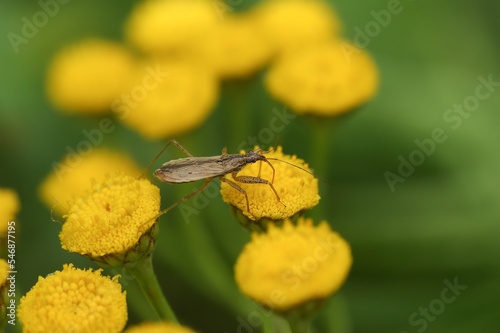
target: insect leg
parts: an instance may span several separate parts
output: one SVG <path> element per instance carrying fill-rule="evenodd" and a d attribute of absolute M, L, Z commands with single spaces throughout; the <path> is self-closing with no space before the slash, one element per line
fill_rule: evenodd
<path fill-rule="evenodd" d="M 194 191 L 190 193 L 171 205 L 165 209 L 162 210 L 158 215 L 158 217 L 166 213 L 177 206 L 178 205 L 186 201 L 195 195 L 203 191 L 209 184 L 213 178 L 207 178 L 202 186 Z"/>
<path fill-rule="evenodd" d="M 234 182 L 228 179 L 223 177 L 219 177 L 219 178 L 221 181 L 226 183 L 244 195 L 246 200 L 247 208 L 247 210 L 250 214 L 249 201 L 248 196 L 245 190 L 237 184 Z M 234 176 L 233 177 L 234 179 Z"/>
<path fill-rule="evenodd" d="M 174 144 L 176 146 L 183 152 L 190 157 L 194 156 L 186 149 L 174 139 L 170 139 L 155 157 L 144 170 L 141 174 L 139 178 L 143 178 L 144 176 L 151 167 L 157 160 L 170 144 Z"/>
<path fill-rule="evenodd" d="M 248 184 L 265 184 L 269 185 L 275 194 L 278 201 L 279 202 L 286 206 L 286 205 L 282 203 L 278 194 L 275 188 L 272 183 L 265 179 L 257 177 L 252 176 L 248 176 L 242 175 L 243 176 L 238 176 L 236 172 L 233 172 L 231 175 L 235 181 Z M 247 202 L 248 204 L 248 200 L 247 198 Z M 246 196 L 246 191 L 245 194 Z"/>

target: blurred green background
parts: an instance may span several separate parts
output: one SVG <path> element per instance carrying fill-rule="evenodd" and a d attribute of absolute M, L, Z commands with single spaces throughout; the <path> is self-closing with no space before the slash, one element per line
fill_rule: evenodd
<path fill-rule="evenodd" d="M 355 264 L 346 283 L 315 321 L 315 332 L 498 332 L 500 328 L 499 244 L 500 228 L 500 86 L 496 87 L 455 130 L 443 117 L 448 109 L 471 99 L 480 83 L 478 76 L 500 82 L 499 2 L 491 0 L 471 2 L 416 0 L 400 2 L 403 10 L 371 37 L 366 48 L 374 57 L 380 69 L 381 84 L 378 96 L 359 111 L 347 117 L 330 136 L 331 143 L 321 158 L 328 167 L 318 176 L 332 185 L 322 183 L 320 209 L 310 215 L 326 220 L 351 243 Z M 61 250 L 58 237 L 61 226 L 51 220 L 51 211 L 38 200 L 37 185 L 51 170 L 51 164 L 65 156 L 67 146 L 74 147 L 83 139 L 82 130 L 95 128 L 100 119 L 80 116 L 68 116 L 55 111 L 44 95 L 44 74 L 52 55 L 64 45 L 92 35 L 121 41 L 123 23 L 133 6 L 133 1 L 73 1 L 61 6 L 60 12 L 16 53 L 6 37 L 9 32 L 20 34 L 24 16 L 29 17 L 41 9 L 35 1 L 2 1 L 0 5 L 0 83 L 0 186 L 16 189 L 21 198 L 17 250 L 17 284 L 19 296 L 29 290 L 38 278 L 61 268 L 63 263 L 74 262 L 77 267 L 96 267 L 88 260 Z M 249 238 L 217 195 L 201 213 L 186 223 L 177 209 L 161 219 L 161 235 L 154 261 L 157 272 L 169 300 L 182 322 L 202 332 L 245 332 L 237 318 L 245 319 L 259 308 L 238 293 L 232 277 L 232 267 L 238 254 Z M 217 155 L 225 145 L 231 153 L 250 135 L 256 136 L 271 121 L 273 107 L 282 110 L 284 106 L 267 96 L 260 77 L 246 85 L 250 91 L 240 103 L 251 113 L 242 125 L 229 116 L 232 86 L 224 84 L 217 107 L 203 126 L 177 139 L 196 156 Z M 351 41 L 375 19 L 373 13 L 387 8 L 388 1 L 338 1 L 332 2 L 343 22 L 344 33 Z M 315 160 L 311 129 L 316 125 L 298 116 L 270 142 L 260 142 L 266 146 L 279 142 L 287 153 L 295 154 L 309 161 Z M 127 152 L 144 167 L 156 154 L 164 142 L 149 142 L 116 121 L 118 128 L 104 138 L 103 145 Z M 435 128 L 442 128 L 447 136 L 413 173 L 391 191 L 384 176 L 387 171 L 397 173 L 401 155 L 406 160 L 418 147 L 414 141 L 430 139 Z M 130 304 L 130 323 L 155 317 L 134 285 L 125 276 Z M 156 183 L 161 187 L 164 207 L 191 190 L 197 185 L 175 186 Z M 443 309 L 439 307 L 446 280 L 468 287 Z M 252 6 L 255 0 L 242 0 L 234 9 L 243 10 Z M 181 156 L 173 150 L 161 157 L 163 161 Z M 434 308 L 427 318 L 419 311 L 430 306 Z"/>

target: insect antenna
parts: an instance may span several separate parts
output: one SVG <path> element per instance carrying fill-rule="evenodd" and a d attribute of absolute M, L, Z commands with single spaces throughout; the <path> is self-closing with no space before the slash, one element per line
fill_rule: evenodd
<path fill-rule="evenodd" d="M 275 158 L 266 157 L 267 160 L 270 160 L 279 161 L 286 164 L 290 165 L 299 169 L 319 179 L 319 178 L 314 175 L 315 174 L 299 166 L 289 162 Z M 330 183 L 323 179 L 320 179 L 324 182 L 330 185 L 331 185 Z"/>

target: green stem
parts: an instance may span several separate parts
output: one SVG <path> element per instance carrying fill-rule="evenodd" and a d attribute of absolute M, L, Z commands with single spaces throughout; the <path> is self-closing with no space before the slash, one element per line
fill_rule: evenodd
<path fill-rule="evenodd" d="M 128 266 L 125 268 L 136 280 L 160 318 L 163 320 L 170 322 L 179 323 L 175 315 L 163 293 L 155 273 L 154 272 L 152 262 L 152 256 L 148 256 L 143 259 L 136 262 L 132 265 Z"/>
<path fill-rule="evenodd" d="M 309 164 L 313 170 L 315 175 L 320 179 L 319 187 L 320 189 L 320 196 L 325 199 L 329 197 L 329 185 L 321 181 L 322 179 L 329 183 L 329 165 L 331 153 L 331 143 L 334 132 L 337 127 L 337 121 L 334 119 L 328 119 L 326 120 L 313 118 L 315 119 L 310 119 L 310 133 L 312 137 L 311 146 L 312 144 L 311 150 L 312 154 L 310 158 Z M 314 209 L 315 215 L 313 217 L 323 219 L 329 218 L 324 210 L 329 205 L 321 204 L 321 200 L 320 203 L 316 209 Z"/>
<path fill-rule="evenodd" d="M 290 325 L 291 331 L 293 333 L 309 333 L 310 331 L 310 322 L 311 321 L 306 318 L 300 317 L 295 317 L 291 318 L 287 318 Z"/>

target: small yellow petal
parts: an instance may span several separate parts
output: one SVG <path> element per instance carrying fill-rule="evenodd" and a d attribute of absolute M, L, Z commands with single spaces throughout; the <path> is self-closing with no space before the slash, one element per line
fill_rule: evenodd
<path fill-rule="evenodd" d="M 37 333 L 52 332 L 121 332 L 127 322 L 127 312 L 126 295 L 116 277 L 112 279 L 101 275 L 101 270 L 94 271 L 77 269 L 71 265 L 64 265 L 62 271 L 58 271 L 44 278 L 40 277 L 35 285 L 26 295 L 21 298 L 18 310 L 18 317 L 25 332 Z"/>
<path fill-rule="evenodd" d="M 48 70 L 47 83 L 47 90 L 50 100 L 62 111 L 70 113 L 78 113 L 101 114 L 111 111 L 113 101 L 119 97 L 127 88 L 132 77 L 135 61 L 133 57 L 124 47 L 117 43 L 98 39 L 88 39 L 67 47 L 55 56 Z"/>
<path fill-rule="evenodd" d="M 340 288 L 347 276 L 351 266 L 352 260 L 350 248 L 347 242 L 338 234 L 332 231 L 326 222 L 321 222 L 318 226 L 314 226 L 312 220 L 300 218 L 295 226 L 289 220 L 285 221 L 282 227 L 270 225 L 266 233 L 252 234 L 252 241 L 247 244 L 237 260 L 235 267 L 235 277 L 240 290 L 247 296 L 269 308 L 283 312 L 303 306 L 310 302 L 321 301 L 329 297 Z"/>
<path fill-rule="evenodd" d="M 272 51 L 270 43 L 263 37 L 253 15 L 228 15 L 224 17 L 224 21 L 220 24 L 211 29 L 203 40 L 200 46 L 214 70 L 220 77 L 229 79 L 245 77 L 250 75 L 263 67 L 270 58 Z"/>
<path fill-rule="evenodd" d="M 218 14 L 217 9 L 211 1 L 205 0 L 147 0 L 139 3 L 133 11 L 126 25 L 126 36 L 134 45 L 144 52 L 149 53 L 163 53 L 188 49 L 195 47 L 198 40 L 203 37 L 207 30 L 219 22 L 220 18 Z"/>
<path fill-rule="evenodd" d="M 14 220 L 20 208 L 19 198 L 16 192 L 10 189 L 6 188 L 0 188 L 0 203 L 1 201 L 0 210 L 0 235 L 5 235 L 7 232 L 8 222 Z"/>
<path fill-rule="evenodd" d="M 188 131 L 202 124 L 212 110 L 217 100 L 219 87 L 215 75 L 199 62 L 187 60 L 163 59 L 156 62 L 152 61 L 142 65 L 136 75 L 135 84 L 129 89 L 131 93 L 127 100 L 121 100 L 119 107 L 127 111 L 120 119 L 128 126 L 136 130 L 142 135 L 150 139 L 157 139 L 174 136 Z M 152 70 L 162 75 L 151 75 Z"/>
<path fill-rule="evenodd" d="M 91 192 L 75 200 L 69 211 L 67 218 L 59 235 L 62 246 L 65 250 L 78 253 L 92 257 L 100 257 L 106 255 L 123 253 L 137 244 L 142 235 L 152 227 L 159 212 L 160 204 L 159 188 L 153 185 L 147 179 L 139 179 L 122 174 L 118 174 L 107 178 L 103 183 L 97 183 L 92 186 Z"/>
<path fill-rule="evenodd" d="M 221 182 L 221 193 L 223 200 L 240 210 L 247 217 L 252 220 L 266 219 L 275 220 L 283 220 L 291 217 L 298 213 L 312 208 L 319 202 L 318 181 L 313 175 L 305 162 L 297 157 L 283 154 L 282 147 L 278 146 L 275 150 L 265 153 L 265 157 L 279 160 L 269 160 L 275 171 L 265 162 L 259 162 L 252 164 L 247 164 L 242 170 L 238 172 L 237 176 L 246 176 L 259 177 L 270 182 L 274 179 L 272 183 L 279 196 L 280 202 L 269 184 L 263 184 L 243 183 L 236 180 L 230 175 L 225 175 L 226 179 L 235 183 L 247 193 L 250 213 L 247 209 L 247 202 L 244 194 L 240 192 L 225 182 Z"/>
<path fill-rule="evenodd" d="M 53 163 L 52 168 L 53 172 L 46 177 L 39 188 L 39 195 L 44 203 L 60 215 L 66 214 L 74 199 L 83 195 L 92 182 L 102 182 L 107 174 L 113 174 L 118 171 L 123 172 L 131 176 L 139 176 L 141 171 L 138 165 L 129 157 L 121 153 L 103 149 L 96 149 L 91 151 L 90 155 L 86 155 L 76 152 L 66 155 L 62 161 L 57 163 Z"/>
<path fill-rule="evenodd" d="M 265 83 L 267 90 L 277 99 L 290 106 L 292 110 L 300 114 L 306 113 L 321 116 L 334 116 L 351 110 L 366 102 L 375 95 L 378 85 L 378 74 L 375 64 L 369 55 L 364 51 L 347 42 L 341 41 L 333 41 L 326 44 L 320 44 L 295 52 L 288 53 L 276 61 L 271 67 L 267 75 Z"/>
<path fill-rule="evenodd" d="M 283 52 L 322 42 L 338 36 L 340 32 L 340 22 L 332 8 L 327 2 L 319 0 L 269 0 L 267 1 L 262 1 L 254 10 L 263 34 L 263 38 L 268 38 L 274 47 L 276 53 L 280 54 Z"/>

